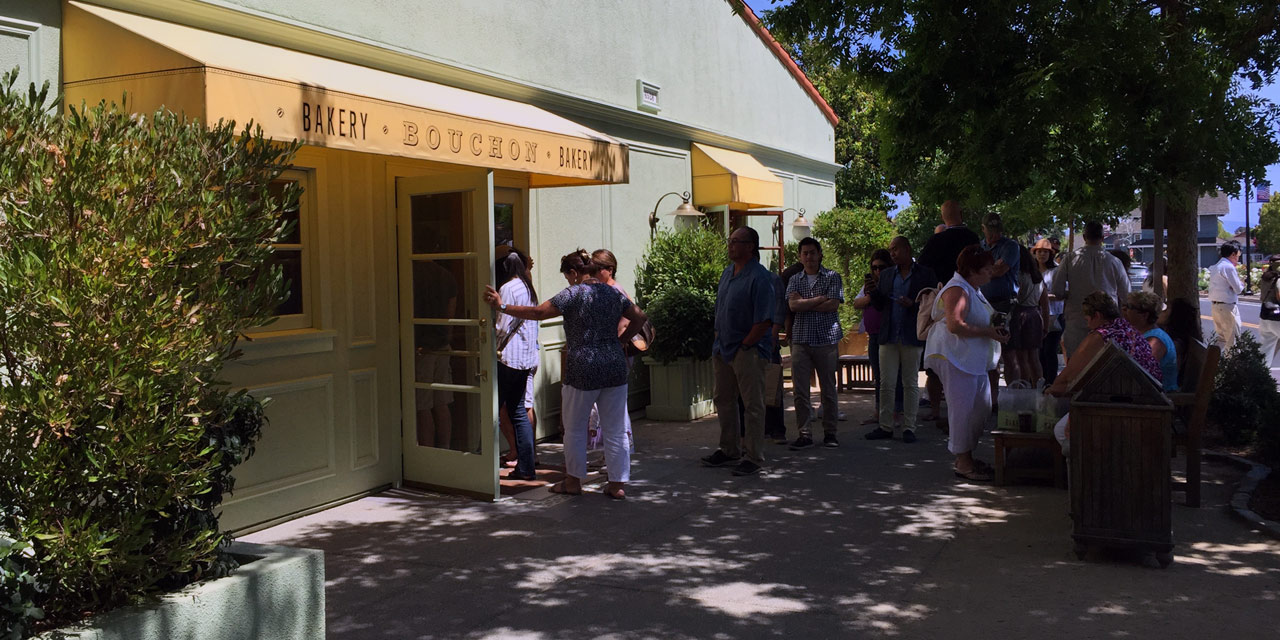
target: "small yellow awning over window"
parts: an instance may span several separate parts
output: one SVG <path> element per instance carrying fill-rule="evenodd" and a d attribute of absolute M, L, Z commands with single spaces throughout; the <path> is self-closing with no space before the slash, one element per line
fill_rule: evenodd
<path fill-rule="evenodd" d="M 783 182 L 750 154 L 694 143 L 692 147 L 692 170 L 693 204 L 700 206 L 728 205 L 731 210 L 741 210 L 783 206 Z"/>
<path fill-rule="evenodd" d="M 77 2 L 69 2 L 63 16 L 63 79 L 68 106 L 119 101 L 127 91 L 127 110 L 144 113 L 162 107 L 209 122 L 223 119 L 260 125 L 268 137 L 283 140 L 299 139 L 304 144 L 526 172 L 533 187 L 621 183 L 628 181 L 628 148 L 610 137 L 534 106 L 340 61 Z"/>

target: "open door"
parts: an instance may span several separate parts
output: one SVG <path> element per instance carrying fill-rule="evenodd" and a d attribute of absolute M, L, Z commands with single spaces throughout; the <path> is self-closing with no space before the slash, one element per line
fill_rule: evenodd
<path fill-rule="evenodd" d="M 484 286 L 493 281 L 492 171 L 479 171 L 460 174 L 396 179 L 403 425 L 403 476 L 406 484 L 469 495 L 492 500 L 498 496 L 495 360 L 491 336 L 491 310 L 483 300 Z"/>

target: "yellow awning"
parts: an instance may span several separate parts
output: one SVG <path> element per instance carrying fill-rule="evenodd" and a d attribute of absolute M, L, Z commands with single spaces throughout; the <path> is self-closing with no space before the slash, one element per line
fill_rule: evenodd
<path fill-rule="evenodd" d="M 728 205 L 731 210 L 740 210 L 783 206 L 783 182 L 749 154 L 693 143 L 692 148 L 692 170 L 693 204 L 700 206 Z"/>
<path fill-rule="evenodd" d="M 626 145 L 593 130 L 530 105 L 247 40 L 72 1 L 63 14 L 63 77 L 68 106 L 119 101 L 127 91 L 127 110 L 144 113 L 162 107 L 206 121 L 231 120 L 260 124 L 268 137 L 319 146 L 527 172 L 533 187 L 628 182 L 628 151 Z"/>

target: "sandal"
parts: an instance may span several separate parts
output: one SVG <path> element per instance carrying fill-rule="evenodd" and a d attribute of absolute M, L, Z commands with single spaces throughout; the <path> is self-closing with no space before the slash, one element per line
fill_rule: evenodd
<path fill-rule="evenodd" d="M 970 471 L 964 472 L 957 469 L 953 469 L 955 476 L 966 480 L 980 482 L 989 481 L 993 481 L 993 475 L 988 471 L 976 467 Z"/>
<path fill-rule="evenodd" d="M 606 488 L 603 492 L 604 495 L 609 498 L 615 500 L 625 500 L 626 498 L 625 490 L 621 488 L 615 489 L 610 489 Z"/>
<path fill-rule="evenodd" d="M 566 490 L 565 481 L 562 480 L 548 487 L 548 491 L 553 494 L 572 495 L 581 495 L 582 492 L 580 487 L 577 491 Z"/>

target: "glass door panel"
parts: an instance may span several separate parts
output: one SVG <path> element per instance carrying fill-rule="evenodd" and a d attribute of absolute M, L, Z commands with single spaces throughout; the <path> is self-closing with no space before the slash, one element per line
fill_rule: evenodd
<path fill-rule="evenodd" d="M 496 395 L 493 381 L 494 359 L 490 336 L 491 310 L 483 302 L 484 285 L 492 281 L 493 248 L 492 179 L 489 171 L 471 174 L 397 179 L 397 186 L 404 433 L 404 478 L 407 483 L 492 498 L 498 495 L 496 456 Z"/>

